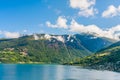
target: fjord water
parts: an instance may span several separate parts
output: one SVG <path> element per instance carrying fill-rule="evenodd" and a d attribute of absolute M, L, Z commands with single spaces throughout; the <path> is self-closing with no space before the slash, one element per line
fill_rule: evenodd
<path fill-rule="evenodd" d="M 0 80 L 120 80 L 120 73 L 108 71 L 100 71 L 94 70 L 84 69 L 77 66 L 72 66 L 56 65 L 44 65 L 28 64 L 0 64 Z"/>

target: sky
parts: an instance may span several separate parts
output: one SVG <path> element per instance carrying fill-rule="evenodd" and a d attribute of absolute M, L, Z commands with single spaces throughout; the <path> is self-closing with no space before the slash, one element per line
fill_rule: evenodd
<path fill-rule="evenodd" d="M 43 33 L 52 34 L 70 34 L 83 33 L 96 34 L 97 36 L 110 38 L 114 39 L 119 40 L 120 32 L 120 1 L 118 0 L 0 0 L 0 37 L 4 38 L 17 38 L 23 34 Z"/>

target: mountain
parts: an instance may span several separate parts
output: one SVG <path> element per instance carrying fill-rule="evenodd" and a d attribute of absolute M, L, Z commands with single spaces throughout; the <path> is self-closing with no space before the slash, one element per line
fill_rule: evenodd
<path fill-rule="evenodd" d="M 50 63 L 64 63 L 72 61 L 73 62 L 80 58 L 90 55 L 90 54 L 99 50 L 113 43 L 115 41 L 113 40 L 112 40 L 104 38 L 96 37 L 92 35 L 81 34 L 69 35 L 57 35 L 39 34 L 32 34 L 34 35 L 29 35 L 23 36 L 19 38 L 13 39 L 1 39 L 0 42 L 0 62 L 4 63 L 8 63 L 25 62 L 36 62 L 45 63 L 43 62 Z"/>
<path fill-rule="evenodd" d="M 88 56 L 84 58 L 80 59 L 80 61 L 78 62 L 72 63 L 75 64 L 83 66 L 92 68 L 97 69 L 108 70 L 120 72 L 120 41 L 118 42 L 113 44 L 106 48 L 101 50 L 95 54 L 94 54 L 90 56 Z"/>
<path fill-rule="evenodd" d="M 104 48 L 110 45 L 115 42 L 117 41 L 115 40 L 103 37 L 98 37 L 93 35 L 87 34 L 83 34 L 81 35 L 77 34 L 75 35 L 77 39 L 81 41 L 81 44 L 87 48 L 87 49 L 93 53 L 94 53 L 102 49 L 103 48 Z"/>

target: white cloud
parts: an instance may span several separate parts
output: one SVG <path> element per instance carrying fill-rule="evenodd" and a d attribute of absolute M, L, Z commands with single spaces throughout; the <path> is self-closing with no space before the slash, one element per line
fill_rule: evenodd
<path fill-rule="evenodd" d="M 74 9 L 79 9 L 80 10 L 78 14 L 80 15 L 78 16 L 85 16 L 86 17 L 93 16 L 97 13 L 98 13 L 97 9 L 94 8 L 94 6 L 96 2 L 96 0 L 70 0 L 70 7 Z"/>
<path fill-rule="evenodd" d="M 95 33 L 101 31 L 100 28 L 99 28 L 95 25 L 90 25 L 86 26 L 81 24 L 79 24 L 74 20 L 72 20 L 71 23 L 70 27 L 70 31 L 78 32 L 85 33 Z"/>
<path fill-rule="evenodd" d="M 7 38 L 19 38 L 20 37 L 20 33 L 16 32 L 12 32 L 4 31 L 1 33 Z"/>
<path fill-rule="evenodd" d="M 57 28 L 63 28 L 68 30 L 72 32 L 84 33 L 91 34 L 92 34 L 99 37 L 105 37 L 113 39 L 120 40 L 120 25 L 115 26 L 107 29 L 102 29 L 94 24 L 90 25 L 85 25 L 77 23 L 74 19 L 69 23 L 71 24 L 67 24 L 67 19 L 63 18 L 65 19 L 63 21 L 59 20 L 61 18 L 59 17 L 57 21 L 57 24 L 54 25 L 49 22 L 46 22 L 46 23 L 48 27 Z M 66 27 L 63 27 L 64 24 Z"/>
<path fill-rule="evenodd" d="M 120 40 L 119 37 L 120 39 L 120 25 L 115 26 L 111 28 L 104 30 L 106 29 L 102 29 L 97 26 L 93 24 L 94 25 L 88 25 L 86 26 L 82 24 L 79 24 L 74 20 L 71 21 L 70 29 L 69 30 L 73 32 L 85 33 L 89 34 L 93 34 L 100 37 L 105 37 L 113 39 Z"/>
<path fill-rule="evenodd" d="M 56 24 L 51 24 L 51 22 L 47 21 L 46 24 L 48 27 L 57 28 L 62 28 L 67 29 L 68 28 L 67 23 L 67 19 L 64 18 L 66 17 L 60 16 L 59 16 L 56 22 Z"/>
<path fill-rule="evenodd" d="M 111 17 L 120 16 L 120 6 L 116 7 L 114 5 L 110 5 L 107 10 L 106 10 L 102 13 L 102 17 L 107 18 Z"/>

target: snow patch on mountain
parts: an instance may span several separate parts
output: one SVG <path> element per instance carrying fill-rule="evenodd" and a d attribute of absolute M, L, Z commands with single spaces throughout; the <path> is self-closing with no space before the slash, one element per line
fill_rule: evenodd
<path fill-rule="evenodd" d="M 71 39 L 71 43 L 72 42 L 75 40 Z"/>
<path fill-rule="evenodd" d="M 45 34 L 44 37 L 46 39 L 51 40 L 52 38 L 62 42 L 63 42 L 64 44 L 65 40 L 62 36 L 56 36 Z"/>
<path fill-rule="evenodd" d="M 61 36 L 56 36 L 55 38 L 59 41 L 63 42 L 64 44 L 65 41 L 63 37 Z"/>
<path fill-rule="evenodd" d="M 46 35 L 45 33 L 44 38 L 49 40 L 53 37 L 51 35 L 47 34 Z"/>
<path fill-rule="evenodd" d="M 70 41 L 71 35 L 68 35 L 67 40 L 68 41 Z"/>
<path fill-rule="evenodd" d="M 35 40 L 39 40 L 39 38 L 35 33 L 33 36 Z"/>
<path fill-rule="evenodd" d="M 91 39 L 97 39 L 99 37 L 94 36 L 92 37 L 89 38 Z"/>

